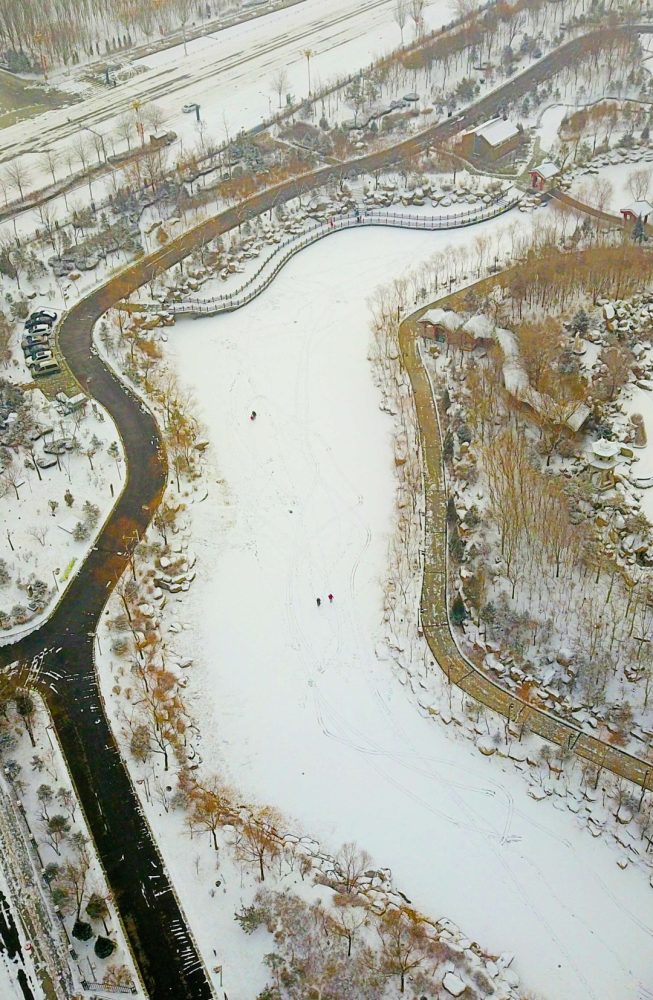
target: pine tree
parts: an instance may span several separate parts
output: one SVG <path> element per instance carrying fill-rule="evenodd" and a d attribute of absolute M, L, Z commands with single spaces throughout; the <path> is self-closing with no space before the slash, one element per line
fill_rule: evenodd
<path fill-rule="evenodd" d="M 452 624 L 459 626 L 467 619 L 468 615 L 462 598 L 459 594 L 454 600 L 452 604 L 450 613 Z"/>

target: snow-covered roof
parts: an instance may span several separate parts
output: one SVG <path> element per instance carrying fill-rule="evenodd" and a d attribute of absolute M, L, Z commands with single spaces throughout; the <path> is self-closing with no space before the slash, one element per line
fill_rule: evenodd
<path fill-rule="evenodd" d="M 436 325 L 440 325 L 445 314 L 445 310 L 438 308 L 433 309 L 429 309 L 419 320 L 420 323 L 428 323 L 434 326 Z"/>
<path fill-rule="evenodd" d="M 577 407 L 565 422 L 570 429 L 575 432 L 579 431 L 591 413 L 590 407 L 583 403 L 579 403 Z"/>
<path fill-rule="evenodd" d="M 621 213 L 630 213 L 637 217 L 645 217 L 652 213 L 653 213 L 653 206 L 646 200 L 634 202 L 625 208 L 621 209 Z"/>
<path fill-rule="evenodd" d="M 467 320 L 462 329 L 472 336 L 478 338 L 488 339 L 492 338 L 494 330 L 494 326 L 486 315 L 482 314 L 478 314 Z"/>
<path fill-rule="evenodd" d="M 519 350 L 516 336 L 513 332 L 506 329 L 497 327 L 494 332 L 494 337 L 499 343 L 505 358 L 508 360 L 514 359 L 519 357 Z"/>
<path fill-rule="evenodd" d="M 559 173 L 559 169 L 556 164 L 548 160 L 544 161 L 532 170 L 531 173 L 536 173 L 546 180 L 550 179 Z"/>
<path fill-rule="evenodd" d="M 513 122 L 500 118 L 496 118 L 477 126 L 467 130 L 462 134 L 476 134 L 480 135 L 493 147 L 497 146 L 518 134 L 519 130 Z"/>
<path fill-rule="evenodd" d="M 617 442 L 608 440 L 603 438 L 601 438 L 592 443 L 592 451 L 594 455 L 602 459 L 610 459 L 617 455 L 620 450 L 620 446 Z"/>
<path fill-rule="evenodd" d="M 445 329 L 450 332 L 454 332 L 462 325 L 463 321 L 453 310 L 446 310 L 441 322 Z"/>
<path fill-rule="evenodd" d="M 451 310 L 444 310 L 440 308 L 428 310 L 421 318 L 419 322 L 431 324 L 435 326 L 441 326 L 449 332 L 454 332 L 461 326 L 463 321 L 456 313 Z"/>

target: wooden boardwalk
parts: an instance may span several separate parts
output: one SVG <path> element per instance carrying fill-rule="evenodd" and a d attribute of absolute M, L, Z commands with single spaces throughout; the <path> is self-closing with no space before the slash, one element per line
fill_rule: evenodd
<path fill-rule="evenodd" d="M 400 324 L 399 338 L 402 360 L 411 382 L 417 412 L 423 455 L 426 502 L 425 565 L 421 599 L 421 617 L 424 634 L 435 659 L 448 678 L 473 699 L 518 725 L 528 722 L 529 729 L 541 737 L 645 789 L 653 789 L 653 764 L 594 736 L 584 733 L 580 727 L 520 698 L 483 672 L 462 654 L 454 638 L 448 615 L 446 495 L 443 466 L 441 430 L 430 381 L 419 353 L 420 331 L 416 323 L 426 310 L 442 304 L 442 299 L 418 310 Z"/>

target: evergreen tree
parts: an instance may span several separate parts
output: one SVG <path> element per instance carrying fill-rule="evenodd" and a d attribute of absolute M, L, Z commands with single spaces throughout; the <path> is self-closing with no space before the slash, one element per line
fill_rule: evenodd
<path fill-rule="evenodd" d="M 103 936 L 98 936 L 98 937 L 95 943 L 94 950 L 97 957 L 101 959 L 105 959 L 111 956 L 115 950 L 116 946 L 115 942 L 108 938 Z"/>
<path fill-rule="evenodd" d="M 459 626 L 467 619 L 468 615 L 462 598 L 459 594 L 454 600 L 451 607 L 450 615 L 452 624 Z"/>
<path fill-rule="evenodd" d="M 579 332 L 583 335 L 586 334 L 589 328 L 589 318 L 583 308 L 581 308 L 574 317 L 573 322 L 573 326 L 574 330 Z"/>
<path fill-rule="evenodd" d="M 90 940 L 93 936 L 93 931 L 90 923 L 77 919 L 73 927 L 72 935 L 79 940 L 84 941 Z"/>

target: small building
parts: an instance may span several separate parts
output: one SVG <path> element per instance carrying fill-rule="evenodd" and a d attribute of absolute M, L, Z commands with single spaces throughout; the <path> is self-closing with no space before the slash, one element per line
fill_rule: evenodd
<path fill-rule="evenodd" d="M 170 131 L 161 130 L 154 133 L 150 134 L 149 138 L 150 146 L 159 147 L 172 144 L 177 138 L 177 133 Z"/>
<path fill-rule="evenodd" d="M 641 217 L 642 223 L 646 224 L 650 215 L 653 214 L 653 206 L 647 201 L 643 200 L 634 202 L 630 205 L 620 210 L 625 222 L 634 222 Z"/>
<path fill-rule="evenodd" d="M 64 413 L 69 414 L 80 410 L 84 408 L 88 402 L 88 398 L 83 392 L 69 397 L 63 392 L 56 393 L 56 400 L 60 405 Z"/>
<path fill-rule="evenodd" d="M 547 183 L 560 173 L 560 171 L 556 164 L 548 160 L 543 162 L 529 172 L 531 179 L 531 187 L 535 190 L 543 190 Z"/>
<path fill-rule="evenodd" d="M 498 117 L 462 132 L 459 143 L 460 150 L 463 157 L 470 158 L 474 157 L 493 162 L 503 157 L 517 148 L 523 140 L 523 131 L 516 125 L 507 119 Z"/>
<path fill-rule="evenodd" d="M 480 314 L 472 317 L 465 322 L 454 311 L 438 308 L 427 311 L 419 321 L 424 326 L 424 336 L 463 350 L 470 351 L 481 345 L 486 345 L 493 340 L 493 326 L 490 320 L 485 316 Z"/>
<path fill-rule="evenodd" d="M 430 309 L 420 318 L 419 322 L 424 328 L 424 336 L 442 343 L 448 343 L 451 337 L 462 325 L 463 321 L 456 313 L 450 310 L 445 310 L 441 308 Z"/>

